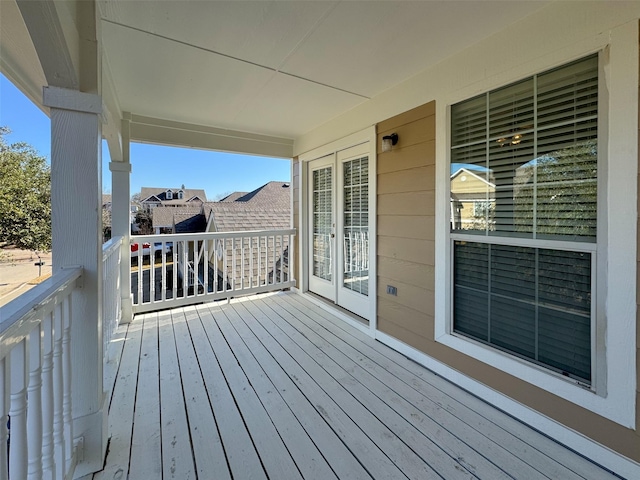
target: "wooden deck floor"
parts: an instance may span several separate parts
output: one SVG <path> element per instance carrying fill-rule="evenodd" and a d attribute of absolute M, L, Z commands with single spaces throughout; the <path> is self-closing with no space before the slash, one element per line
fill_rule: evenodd
<path fill-rule="evenodd" d="M 111 441 L 104 471 L 94 474 L 95 479 L 311 479 L 510 479 L 608 479 L 614 476 L 342 322 L 297 294 L 283 293 L 220 305 L 210 304 L 139 315 L 127 326 L 121 326 L 113 355 L 122 355 L 119 370 L 107 373 L 116 377 L 109 413 Z"/>

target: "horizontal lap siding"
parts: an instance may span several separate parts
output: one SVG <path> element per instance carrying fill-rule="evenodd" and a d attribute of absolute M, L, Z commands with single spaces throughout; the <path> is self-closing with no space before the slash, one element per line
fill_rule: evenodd
<path fill-rule="evenodd" d="M 435 105 L 433 102 L 387 120 L 378 125 L 377 143 L 381 146 L 382 136 L 397 132 L 399 140 L 391 152 L 379 153 L 377 159 L 377 207 L 378 329 L 422 351 L 426 351 L 429 340 L 433 338 L 434 293 L 435 182 Z M 397 287 L 397 296 L 387 295 L 386 290 L 387 284 Z"/>

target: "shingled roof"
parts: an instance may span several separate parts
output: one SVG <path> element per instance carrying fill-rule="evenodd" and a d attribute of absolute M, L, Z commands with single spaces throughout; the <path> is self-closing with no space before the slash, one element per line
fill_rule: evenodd
<path fill-rule="evenodd" d="M 214 202 L 205 204 L 205 210 L 207 218 L 213 217 L 213 221 L 214 231 L 221 232 L 286 229 L 290 227 L 291 223 L 290 214 L 290 209 L 282 209 L 264 208 L 254 205 L 247 205 L 235 202 Z"/>
<path fill-rule="evenodd" d="M 201 213 L 195 214 L 186 214 L 178 213 L 174 215 L 175 229 L 175 233 L 197 233 L 206 231 L 206 219 Z"/>
<path fill-rule="evenodd" d="M 218 202 L 208 202 L 203 204 L 203 210 L 207 220 L 212 217 L 213 231 L 220 232 L 259 230 L 286 229 L 291 226 L 291 189 L 288 182 L 272 181 L 248 193 L 240 192 L 235 192 Z"/>
<path fill-rule="evenodd" d="M 156 207 L 153 211 L 153 228 L 168 228 L 174 226 L 174 218 L 179 215 L 182 220 L 186 214 L 187 216 L 202 215 L 202 207 L 199 205 L 196 206 L 178 207 Z"/>
<path fill-rule="evenodd" d="M 284 182 L 272 181 L 258 188 L 253 191 L 240 196 L 234 201 L 237 202 L 255 205 L 259 205 L 263 208 L 271 208 L 290 209 L 291 195 L 291 190 L 289 182 Z M 235 194 L 231 194 L 230 197 Z"/>
<path fill-rule="evenodd" d="M 239 198 L 247 194 L 249 192 L 234 192 L 219 200 L 219 202 L 234 202 Z"/>

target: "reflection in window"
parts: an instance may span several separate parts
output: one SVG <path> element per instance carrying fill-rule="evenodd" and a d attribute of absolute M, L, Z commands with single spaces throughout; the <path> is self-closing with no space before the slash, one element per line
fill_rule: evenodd
<path fill-rule="evenodd" d="M 343 287 L 366 296 L 368 292 L 369 258 L 368 195 L 368 179 L 369 171 L 368 156 L 348 161 L 343 164 L 344 185 L 343 190 L 344 203 L 343 207 L 344 215 L 343 251 L 344 265 Z"/>

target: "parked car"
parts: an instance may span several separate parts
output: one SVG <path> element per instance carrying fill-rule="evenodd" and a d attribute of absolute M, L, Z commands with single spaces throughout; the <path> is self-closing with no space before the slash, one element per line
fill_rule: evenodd
<path fill-rule="evenodd" d="M 138 255 L 138 251 L 140 247 L 140 243 L 134 243 L 132 244 L 131 245 L 131 256 L 133 257 L 137 257 Z M 150 244 L 149 242 L 145 242 L 143 243 L 142 244 L 142 256 L 146 256 L 150 254 Z"/>
<path fill-rule="evenodd" d="M 168 254 L 172 252 L 172 242 L 154 242 L 153 247 L 153 251 L 156 256 L 160 256 L 162 252 L 163 253 Z M 151 246 L 150 242 L 143 242 L 142 245 L 142 256 L 146 256 L 150 255 L 151 250 Z M 140 247 L 141 243 L 132 243 L 131 246 L 131 257 L 138 257 L 138 251 Z"/>

